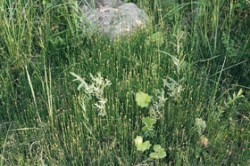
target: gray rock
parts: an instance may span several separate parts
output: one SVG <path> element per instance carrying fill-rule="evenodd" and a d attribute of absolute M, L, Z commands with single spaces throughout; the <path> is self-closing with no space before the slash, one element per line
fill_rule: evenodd
<path fill-rule="evenodd" d="M 131 3 L 123 3 L 122 1 L 116 0 L 96 0 L 96 8 L 91 8 L 85 5 L 81 7 L 82 15 L 82 22 L 84 26 L 84 29 L 88 31 L 98 31 L 105 34 L 109 35 L 112 38 L 130 34 L 137 30 L 137 28 L 142 27 L 149 21 L 149 19 L 146 13 L 142 10 L 138 8 L 135 4 Z"/>
<path fill-rule="evenodd" d="M 118 6 L 123 4 L 125 2 L 123 2 L 119 0 L 96 0 L 95 2 L 96 8 L 110 7 L 114 8 L 118 7 Z"/>

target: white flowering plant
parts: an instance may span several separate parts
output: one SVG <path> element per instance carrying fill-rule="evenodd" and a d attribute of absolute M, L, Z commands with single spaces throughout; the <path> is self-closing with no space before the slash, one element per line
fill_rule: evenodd
<path fill-rule="evenodd" d="M 91 98 L 93 97 L 97 99 L 97 101 L 92 104 L 97 108 L 99 116 L 105 116 L 106 114 L 105 103 L 106 105 L 107 100 L 104 96 L 104 89 L 109 86 L 111 85 L 111 83 L 108 79 L 104 79 L 99 72 L 95 78 L 90 72 L 90 76 L 92 80 L 92 83 L 90 84 L 87 83 L 84 78 L 83 78 L 76 74 L 72 72 L 69 73 L 75 77 L 76 77 L 76 79 L 72 81 L 79 81 L 80 83 L 77 89 L 79 90 L 83 88 L 88 97 Z"/>

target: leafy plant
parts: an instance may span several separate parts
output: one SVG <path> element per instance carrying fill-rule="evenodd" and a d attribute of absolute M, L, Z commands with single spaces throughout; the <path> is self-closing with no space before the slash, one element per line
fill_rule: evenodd
<path fill-rule="evenodd" d="M 227 101 L 225 101 L 225 105 L 228 106 L 233 105 L 236 101 L 237 100 L 241 98 L 244 98 L 243 91 L 241 88 L 237 93 L 236 95 L 235 91 L 231 97 L 229 94 Z"/>
<path fill-rule="evenodd" d="M 155 151 L 151 153 L 150 154 L 150 158 L 155 159 L 161 159 L 166 157 L 166 153 L 164 149 L 159 145 L 154 145 L 153 150 Z"/>
<path fill-rule="evenodd" d="M 164 43 L 165 38 L 164 40 L 164 34 L 161 32 L 157 32 L 148 37 L 148 39 L 146 41 L 146 45 L 150 45 L 151 43 L 155 43 L 159 46 L 162 46 Z"/>
<path fill-rule="evenodd" d="M 200 144 L 205 147 L 207 147 L 209 143 L 209 141 L 207 137 L 203 135 L 201 135 L 200 138 Z"/>
<path fill-rule="evenodd" d="M 203 119 L 199 118 L 196 118 L 195 121 L 195 126 L 199 134 L 202 134 L 206 127 L 206 123 Z"/>
<path fill-rule="evenodd" d="M 148 141 L 143 142 L 143 137 L 139 136 L 137 136 L 134 141 L 136 146 L 137 150 L 143 152 L 149 149 L 151 146 L 150 142 Z"/>
<path fill-rule="evenodd" d="M 155 110 L 152 108 L 159 108 L 163 107 L 163 100 L 164 102 L 166 101 L 163 93 L 160 94 L 164 96 L 158 97 L 159 101 L 157 100 L 153 100 L 157 102 L 156 103 L 152 103 L 150 115 L 152 116 L 143 117 L 142 122 L 144 125 L 143 129 L 141 130 L 145 133 L 152 131 L 154 131 L 154 125 L 157 121 L 157 119 L 155 115 Z M 148 108 L 149 106 L 150 100 L 150 96 L 147 94 L 143 92 L 139 92 L 137 93 L 136 94 L 136 101 L 137 105 L 143 108 Z M 143 152 L 150 149 L 151 145 L 149 141 L 147 141 L 143 142 L 143 137 L 141 136 L 137 136 L 134 140 L 137 150 Z M 153 150 L 155 151 L 150 153 L 150 159 L 161 159 L 165 157 L 166 157 L 166 153 L 164 149 L 159 145 L 154 145 Z M 157 106 L 160 102 L 161 105 L 157 107 Z"/>
<path fill-rule="evenodd" d="M 151 100 L 149 95 L 143 92 L 140 92 L 136 93 L 136 101 L 137 105 L 141 107 L 141 108 L 145 108 L 149 106 L 150 100 Z"/>
<path fill-rule="evenodd" d="M 181 94 L 184 89 L 181 83 L 183 80 L 184 82 L 184 78 L 180 79 L 182 80 L 177 81 L 170 77 L 165 78 L 167 79 L 163 79 L 163 84 L 164 84 L 163 86 L 168 88 L 168 95 L 173 98 L 173 99 L 177 101 L 178 100 L 180 99 L 181 95 Z"/>
<path fill-rule="evenodd" d="M 104 96 L 104 91 L 105 87 L 107 87 L 111 85 L 111 82 L 105 78 L 105 81 L 99 72 L 97 77 L 94 77 L 90 72 L 90 76 L 93 82 L 91 83 L 93 84 L 89 84 L 84 80 L 86 79 L 82 78 L 78 75 L 72 72 L 70 74 L 77 78 L 73 81 L 79 81 L 80 83 L 80 84 L 77 89 L 79 90 L 82 88 L 84 88 L 85 93 L 87 94 L 89 98 L 94 97 L 97 99 L 97 102 L 94 103 L 94 106 L 98 109 L 100 117 L 101 116 L 105 116 L 106 114 L 105 105 L 107 101 Z"/>
<path fill-rule="evenodd" d="M 144 117 L 142 120 L 142 121 L 144 125 L 144 127 L 142 129 L 143 132 L 146 132 L 150 130 L 153 130 L 153 126 L 156 122 L 156 119 L 154 118 L 148 117 Z"/>

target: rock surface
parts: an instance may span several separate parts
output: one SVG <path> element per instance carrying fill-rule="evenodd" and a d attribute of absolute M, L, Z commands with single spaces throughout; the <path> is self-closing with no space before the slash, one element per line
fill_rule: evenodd
<path fill-rule="evenodd" d="M 125 3 L 120 0 L 95 0 L 95 7 L 97 8 L 110 7 L 115 8 L 119 6 L 120 5 L 124 4 Z"/>
<path fill-rule="evenodd" d="M 119 0 L 95 0 L 95 7 L 96 8 L 85 5 L 84 4 L 81 8 L 82 14 L 82 20 L 85 30 L 87 29 L 89 30 L 96 31 L 96 30 L 100 32 L 108 35 L 112 38 L 114 38 L 125 35 L 128 35 L 132 33 L 138 29 L 136 28 L 142 27 L 147 23 L 149 19 L 147 15 L 143 10 L 138 8 L 134 3 L 125 3 Z"/>

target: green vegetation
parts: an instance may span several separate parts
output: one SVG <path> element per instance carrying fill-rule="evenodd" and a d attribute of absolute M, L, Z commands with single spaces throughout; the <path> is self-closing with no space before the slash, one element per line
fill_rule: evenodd
<path fill-rule="evenodd" d="M 250 135 L 249 117 L 250 105 L 250 9 L 250 0 L 156 0 L 152 1 L 132 0 L 145 10 L 150 17 L 151 23 L 131 36 L 118 39 L 114 41 L 105 36 L 95 33 L 86 32 L 82 26 L 77 4 L 75 0 L 52 1 L 48 0 L 0 0 L 0 165 L 150 165 L 250 165 L 249 139 Z"/>

